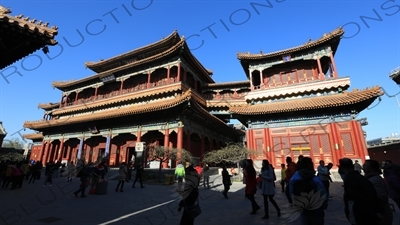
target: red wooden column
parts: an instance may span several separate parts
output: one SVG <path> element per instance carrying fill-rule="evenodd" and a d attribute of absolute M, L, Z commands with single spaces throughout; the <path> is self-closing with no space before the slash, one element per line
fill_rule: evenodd
<path fill-rule="evenodd" d="M 265 128 L 264 131 L 264 143 L 266 158 L 269 160 L 270 164 L 274 165 L 275 168 L 275 158 L 273 154 L 273 152 L 271 148 L 271 142 L 270 137 L 269 128 Z"/>
<path fill-rule="evenodd" d="M 318 69 L 319 71 L 319 78 L 320 80 L 324 80 L 325 78 L 324 74 L 323 73 L 321 64 L 319 56 L 317 58 Z"/>
<path fill-rule="evenodd" d="M 136 143 L 137 142 L 141 142 L 141 132 L 142 131 L 138 130 L 136 135 L 137 137 Z"/>
<path fill-rule="evenodd" d="M 262 74 L 262 70 L 260 70 L 260 88 L 262 88 L 263 90 L 264 86 L 264 82 Z"/>
<path fill-rule="evenodd" d="M 330 54 L 330 58 L 333 68 L 334 72 L 333 75 L 334 73 L 334 78 L 338 78 L 338 74 L 335 62 L 332 51 Z"/>
<path fill-rule="evenodd" d="M 122 94 L 123 87 L 124 81 L 124 79 L 121 79 L 121 83 L 120 87 L 119 94 Z"/>
<path fill-rule="evenodd" d="M 147 88 L 150 88 L 151 74 L 150 70 L 149 72 L 148 70 L 148 75 Z"/>
<path fill-rule="evenodd" d="M 36 161 L 40 160 L 39 161 L 43 162 L 43 155 L 45 151 L 45 149 L 47 142 L 43 140 L 42 141 L 42 145 L 40 150 L 39 153 L 35 159 Z"/>
<path fill-rule="evenodd" d="M 182 81 L 180 80 L 181 68 L 181 64 L 182 63 L 178 62 L 177 67 L 177 82 L 178 82 Z"/>
<path fill-rule="evenodd" d="M 46 147 L 44 153 L 42 161 L 43 165 L 45 165 L 47 163 L 48 159 L 47 159 L 49 154 L 49 150 L 51 143 L 50 141 L 47 141 Z"/>
<path fill-rule="evenodd" d="M 95 88 L 94 100 L 98 99 L 97 98 L 98 92 L 98 87 Z"/>
<path fill-rule="evenodd" d="M 356 139 L 354 144 L 355 144 L 354 148 L 355 148 L 357 156 L 358 156 L 362 159 L 362 163 L 364 163 L 365 158 L 366 160 L 366 155 L 368 155 L 367 149 L 365 143 L 363 134 L 360 133 L 361 127 L 361 125 L 356 120 L 352 120 L 351 122 L 352 126 L 352 130 Z"/>
<path fill-rule="evenodd" d="M 164 131 L 164 149 L 170 148 L 169 147 L 169 130 L 167 127 Z M 168 168 L 168 161 L 164 162 L 162 162 L 162 168 Z"/>
<path fill-rule="evenodd" d="M 170 84 L 170 67 L 168 64 L 167 73 L 167 84 Z"/>
<path fill-rule="evenodd" d="M 62 159 L 64 154 L 64 138 L 62 138 L 61 142 L 60 140 L 59 152 L 58 159 Z"/>
<path fill-rule="evenodd" d="M 337 126 L 335 122 L 333 122 L 329 124 L 329 126 L 330 132 L 329 137 L 331 141 L 332 153 L 332 162 L 334 165 L 335 166 L 339 164 L 340 155 L 340 151 L 339 148 L 340 148 L 338 136 L 337 131 Z"/>
<path fill-rule="evenodd" d="M 246 138 L 247 148 L 250 149 L 251 149 L 251 137 L 252 139 L 251 135 L 251 131 L 249 128 L 246 132 Z"/>
<path fill-rule="evenodd" d="M 177 156 L 177 163 L 181 163 L 182 155 L 183 139 L 183 128 L 180 123 L 178 128 L 177 137 L 177 147 L 178 151 Z"/>

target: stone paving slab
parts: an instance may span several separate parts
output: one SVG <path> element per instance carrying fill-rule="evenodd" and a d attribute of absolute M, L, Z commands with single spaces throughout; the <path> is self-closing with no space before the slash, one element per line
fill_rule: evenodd
<path fill-rule="evenodd" d="M 56 225 L 72 224 L 77 225 L 89 225 L 93 224 L 108 225 L 130 224 L 137 225 L 178 225 L 182 214 L 177 211 L 180 196 L 177 192 L 177 183 L 171 186 L 146 183 L 144 188 L 140 188 L 136 183 L 136 188 L 132 188 L 132 182 L 125 183 L 124 192 L 115 192 L 117 181 L 109 181 L 107 195 L 90 195 L 86 198 L 75 198 L 72 193 L 78 188 L 80 182 L 77 177 L 71 182 L 66 182 L 65 178 L 55 178 L 52 187 L 42 187 L 43 178 L 33 184 L 24 183 L 22 188 L 16 190 L 0 189 L 0 224 L 9 225 L 13 224 L 20 225 L 43 225 L 47 224 Z M 244 197 L 244 185 L 239 182 L 234 182 L 228 195 L 230 199 L 225 199 L 221 193 L 223 188 L 221 176 L 211 176 L 212 188 L 208 189 L 200 188 L 200 204 L 202 208 L 202 214 L 196 219 L 195 224 L 217 225 L 222 224 L 236 225 L 249 224 L 269 224 L 274 225 L 287 224 L 284 219 L 278 217 L 272 205 L 270 203 L 270 220 L 262 220 L 263 212 L 262 196 L 257 192 L 256 200 L 262 208 L 256 215 L 249 215 L 251 208 L 250 202 Z M 349 224 L 344 216 L 342 197 L 343 193 L 342 182 L 333 182 L 330 190 L 333 197 L 326 212 L 325 224 L 330 225 Z M 285 196 L 281 191 L 279 184 L 277 183 L 275 199 L 280 206 L 288 203 Z M 395 214 L 395 220 L 399 222 L 399 214 Z"/>

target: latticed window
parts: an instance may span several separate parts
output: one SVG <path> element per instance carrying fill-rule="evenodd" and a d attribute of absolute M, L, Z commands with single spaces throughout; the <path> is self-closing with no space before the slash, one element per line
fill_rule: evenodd
<path fill-rule="evenodd" d="M 257 156 L 263 156 L 263 139 L 261 138 L 257 138 L 256 140 L 256 144 Z"/>
<path fill-rule="evenodd" d="M 328 134 L 323 134 L 321 135 L 320 136 L 321 145 L 323 152 L 323 154 L 328 155 L 330 155 L 332 151 L 331 152 L 331 147 Z"/>
<path fill-rule="evenodd" d="M 318 135 L 311 135 L 310 138 L 310 144 L 311 150 L 313 154 L 320 154 L 319 146 Z"/>
<path fill-rule="evenodd" d="M 344 149 L 344 153 L 347 154 L 354 154 L 354 151 L 351 138 L 351 134 L 349 133 L 343 133 L 341 134 L 342 142 L 342 148 Z"/>

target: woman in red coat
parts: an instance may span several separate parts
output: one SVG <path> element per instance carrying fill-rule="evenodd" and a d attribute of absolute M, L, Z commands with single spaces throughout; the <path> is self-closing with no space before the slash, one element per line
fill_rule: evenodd
<path fill-rule="evenodd" d="M 246 159 L 245 163 L 244 174 L 244 178 L 246 182 L 245 193 L 246 198 L 247 198 L 251 201 L 252 205 L 252 210 L 250 214 L 256 214 L 256 213 L 260 208 L 260 207 L 256 202 L 254 196 L 257 190 L 256 172 L 253 165 L 253 161 L 250 159 Z"/>

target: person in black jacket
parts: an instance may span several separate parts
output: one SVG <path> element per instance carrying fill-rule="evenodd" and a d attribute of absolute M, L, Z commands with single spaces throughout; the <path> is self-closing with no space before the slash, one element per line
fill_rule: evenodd
<path fill-rule="evenodd" d="M 139 179 L 139 180 L 141 187 L 141 188 L 145 188 L 144 187 L 142 183 L 142 177 L 144 169 L 141 161 L 140 160 L 137 164 L 135 170 L 136 168 L 136 174 L 135 179 L 133 183 L 132 188 L 135 188 L 135 184 L 138 179 Z"/>
<path fill-rule="evenodd" d="M 340 166 L 343 170 L 345 174 L 344 181 L 344 192 L 345 214 L 349 222 L 354 225 L 358 225 L 379 224 L 383 214 L 383 208 L 379 206 L 379 199 L 375 189 L 372 183 L 358 172 L 354 168 L 352 160 L 348 158 L 343 158 L 339 160 Z"/>
<path fill-rule="evenodd" d="M 226 199 L 228 199 L 228 198 L 227 194 L 230 188 L 231 184 L 231 174 L 230 176 L 227 170 L 225 165 L 223 166 L 222 175 L 222 180 L 224 187 L 224 189 L 223 194 Z"/>
<path fill-rule="evenodd" d="M 180 224 L 181 225 L 193 225 L 194 223 L 194 218 L 192 218 L 189 214 L 186 209 L 186 206 L 192 206 L 197 202 L 199 194 L 198 188 L 200 180 L 200 177 L 199 177 L 197 172 L 191 164 L 190 166 L 186 168 L 185 175 L 185 186 L 184 190 L 182 194 L 182 199 L 179 204 L 178 211 L 179 213 L 183 207 L 184 209 L 181 219 Z"/>
<path fill-rule="evenodd" d="M 76 191 L 74 192 L 74 196 L 77 197 L 80 192 L 82 198 L 87 197 L 85 194 L 86 187 L 88 186 L 89 182 L 88 180 L 91 173 L 91 169 L 86 166 L 83 160 L 79 160 L 76 167 L 77 173 L 77 177 L 80 177 L 81 185 L 80 183 L 80 188 Z"/>

